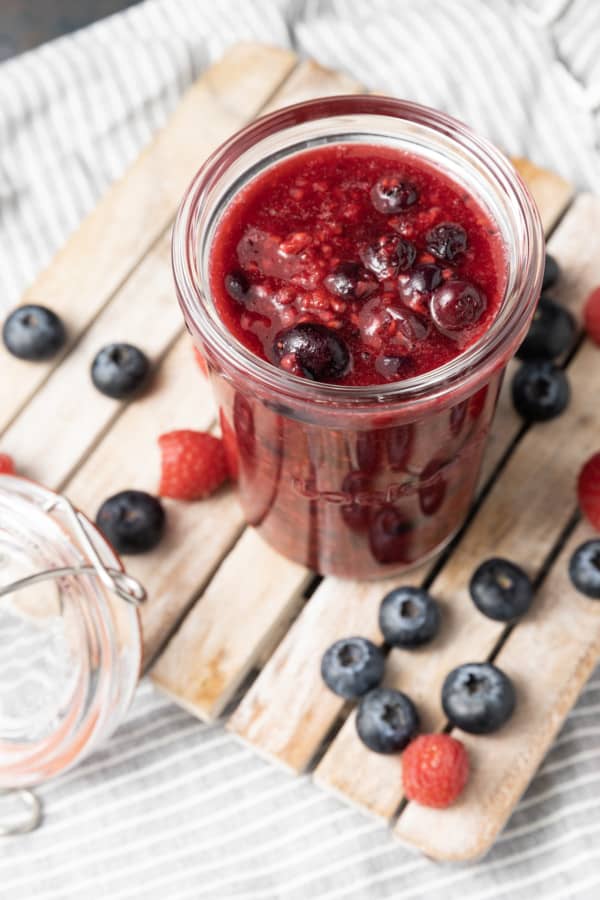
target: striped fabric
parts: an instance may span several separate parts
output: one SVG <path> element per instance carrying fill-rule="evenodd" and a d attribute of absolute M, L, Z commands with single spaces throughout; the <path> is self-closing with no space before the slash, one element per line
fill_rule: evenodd
<path fill-rule="evenodd" d="M 247 37 L 290 46 L 357 77 L 367 85 L 440 107 L 466 120 L 510 152 L 526 155 L 595 191 L 600 191 L 600 161 L 596 147 L 600 126 L 600 4 L 593 0 L 272 0 L 150 0 L 128 11 L 0 67 L 0 309 L 14 305 L 23 289 L 167 117 L 190 82 L 231 43 Z M 440 867 L 396 845 L 381 826 L 302 780 L 271 767 L 217 726 L 202 725 L 143 683 L 129 717 L 111 743 L 81 767 L 40 791 L 48 813 L 44 828 L 32 836 L 0 843 L 0 897 L 4 900 L 192 900 L 224 898 L 243 900 L 372 900 L 376 898 L 521 899 L 534 892 L 545 900 L 600 897 L 600 672 L 590 682 L 552 750 L 488 859 L 470 867 Z"/>

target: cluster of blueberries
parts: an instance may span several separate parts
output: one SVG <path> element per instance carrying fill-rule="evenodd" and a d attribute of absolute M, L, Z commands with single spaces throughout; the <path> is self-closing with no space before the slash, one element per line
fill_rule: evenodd
<path fill-rule="evenodd" d="M 524 362 L 513 379 L 512 388 L 513 403 L 517 412 L 525 419 L 531 421 L 547 421 L 561 414 L 569 403 L 570 391 L 568 380 L 564 370 L 554 362 L 573 347 L 577 329 L 575 320 L 571 313 L 544 292 L 553 288 L 560 275 L 559 265 L 551 255 L 546 254 L 541 296 L 528 333 L 517 353 L 517 357 Z"/>
<path fill-rule="evenodd" d="M 50 359 L 58 354 L 66 343 L 67 335 L 63 322 L 55 312 L 41 305 L 27 304 L 14 309 L 5 320 L 2 331 L 3 342 L 9 353 L 20 359 L 37 362 Z M 126 399 L 138 392 L 148 379 L 150 368 L 149 360 L 139 348 L 127 343 L 113 343 L 102 348 L 93 359 L 91 367 L 91 378 L 96 388 L 105 395 L 117 399 Z"/>
<path fill-rule="evenodd" d="M 358 701 L 356 726 L 359 737 L 370 750 L 379 753 L 398 753 L 415 737 L 419 727 L 419 715 L 413 702 L 404 692 L 380 686 L 384 677 L 385 657 L 391 647 L 411 649 L 431 641 L 438 632 L 441 616 L 439 605 L 423 588 L 401 586 L 385 595 L 379 610 L 379 626 L 385 642 L 381 648 L 364 637 L 343 638 L 330 646 L 322 658 L 321 673 L 324 681 L 331 690 L 345 699 Z M 487 734 L 495 731 L 508 721 L 514 711 L 516 700 L 515 689 L 509 677 L 491 662 L 461 664 L 448 674 L 443 684 L 441 698 L 443 710 L 451 725 L 473 734 Z M 481 613 L 494 620 L 512 624 L 527 612 L 535 595 L 530 579 L 520 567 L 506 559 L 492 558 L 483 562 L 473 574 L 469 587 L 471 598 Z"/>

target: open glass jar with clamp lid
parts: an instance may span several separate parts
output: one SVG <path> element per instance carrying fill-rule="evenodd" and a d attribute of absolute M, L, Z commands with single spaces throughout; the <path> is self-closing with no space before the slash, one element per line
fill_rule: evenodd
<path fill-rule="evenodd" d="M 0 796 L 0 836 L 19 834 L 35 829 L 42 819 L 41 805 L 30 789 L 76 765 L 113 732 L 127 711 L 139 679 L 142 654 L 142 639 L 138 607 L 146 597 L 142 585 L 126 573 L 118 556 L 93 524 L 64 497 L 22 478 L 3 474 L 0 478 Z"/>

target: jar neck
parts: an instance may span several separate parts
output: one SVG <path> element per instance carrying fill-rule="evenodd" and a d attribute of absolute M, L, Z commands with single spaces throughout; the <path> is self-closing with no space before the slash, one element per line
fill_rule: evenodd
<path fill-rule="evenodd" d="M 234 136 L 212 156 L 194 179 L 181 205 L 173 233 L 173 267 L 179 300 L 190 331 L 223 372 L 251 381 L 254 392 L 313 409 L 324 406 L 369 411 L 385 402 L 386 409 L 397 407 L 414 414 L 430 403 L 456 402 L 461 393 L 472 393 L 513 355 L 525 333 L 541 289 L 544 252 L 543 232 L 537 209 L 527 189 L 505 156 L 461 123 L 441 113 L 418 105 L 384 97 L 350 96 L 323 99 L 293 106 L 262 118 Z M 232 197 L 251 179 L 283 157 L 320 144 L 360 141 L 383 144 L 420 156 L 449 175 L 482 204 L 498 227 L 506 248 L 507 284 L 497 317 L 482 337 L 451 362 L 417 377 L 385 385 L 354 387 L 309 382 L 278 368 L 254 355 L 230 334 L 219 318 L 209 286 L 208 270 L 211 244 L 220 215 Z"/>
<path fill-rule="evenodd" d="M 0 588 L 5 590 L 0 598 L 0 622 L 16 636 L 8 648 L 0 649 L 0 787 L 18 787 L 36 784 L 65 771 L 83 758 L 115 727 L 132 697 L 138 679 L 141 656 L 141 634 L 137 609 L 127 606 L 106 588 L 98 576 L 95 564 L 96 553 L 107 571 L 122 572 L 120 560 L 90 522 L 74 510 L 64 498 L 23 479 L 9 476 L 0 476 Z"/>

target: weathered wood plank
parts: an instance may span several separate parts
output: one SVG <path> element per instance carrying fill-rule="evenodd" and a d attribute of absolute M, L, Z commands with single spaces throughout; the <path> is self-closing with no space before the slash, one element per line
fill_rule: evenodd
<path fill-rule="evenodd" d="M 556 223 L 574 197 L 574 189 L 573 185 L 555 173 L 539 167 L 529 160 L 524 158 L 513 158 L 512 162 L 522 178 L 527 184 L 540 211 L 545 232 L 549 231 Z"/>
<path fill-rule="evenodd" d="M 194 607 L 153 668 L 152 677 L 154 683 L 195 714 L 206 719 L 213 719 L 221 713 L 257 660 L 269 651 L 302 600 L 302 592 L 311 577 L 309 570 L 286 560 L 263 542 L 253 529 L 247 528 L 242 537 L 220 566 L 201 599 Z"/>
<path fill-rule="evenodd" d="M 165 235 L 143 261 L 60 366 L 56 368 L 2 437 L 3 450 L 13 455 L 22 473 L 52 488 L 59 488 L 65 480 L 123 409 L 122 402 L 106 397 L 95 388 L 90 377 L 90 363 L 101 347 L 114 341 L 125 341 L 135 344 L 145 351 L 155 368 L 160 357 L 182 329 L 180 312 L 173 295 L 173 285 L 170 267 L 170 239 Z M 43 453 L 38 440 L 31 441 L 34 434 L 43 435 Z M 157 389 L 152 380 L 146 390 L 150 393 Z M 130 435 L 126 443 L 133 443 Z"/>
<path fill-rule="evenodd" d="M 199 372 L 193 357 L 191 343 L 187 334 L 179 340 L 158 371 L 153 390 L 128 407 L 64 489 L 73 502 L 92 517 L 105 498 L 123 489 L 131 488 L 156 491 L 159 478 L 160 462 L 157 438 L 163 432 L 178 428 L 207 429 L 214 420 L 215 413 L 210 385 Z M 142 610 L 146 659 L 150 658 L 190 601 L 208 579 L 221 558 L 235 541 L 242 527 L 242 515 L 233 492 L 223 489 L 202 504 L 165 501 L 169 523 L 165 537 L 158 548 L 149 555 L 126 558 L 128 571 L 143 582 L 149 592 L 149 600 Z"/>
<path fill-rule="evenodd" d="M 377 622 L 377 600 L 390 582 L 374 584 L 349 582 L 330 577 L 322 583 L 292 626 L 230 720 L 229 727 L 263 754 L 298 772 L 304 770 L 345 703 L 325 687 L 320 674 L 321 657 L 330 644 L 341 637 L 359 634 L 381 642 L 381 636 Z"/>
<path fill-rule="evenodd" d="M 599 350 L 586 343 L 569 368 L 573 397 L 567 412 L 553 422 L 532 427 L 513 454 L 469 530 L 431 587 L 446 613 L 440 633 L 430 645 L 411 652 L 393 650 L 389 657 L 391 680 L 398 672 L 397 686 L 408 693 L 417 704 L 428 729 L 440 729 L 445 723 L 439 700 L 442 680 L 454 666 L 476 659 L 486 659 L 503 630 L 501 625 L 480 615 L 469 599 L 467 587 L 470 574 L 483 559 L 492 555 L 511 557 L 534 576 L 575 508 L 574 480 L 580 464 L 597 446 L 600 423 L 600 409 L 594 399 L 600 389 Z M 566 272 L 555 294 L 576 312 L 595 283 L 597 255 L 600 251 L 600 200 L 584 197 L 577 201 L 554 236 L 553 247 Z M 386 777 L 390 762 L 368 751 L 358 740 L 352 719 L 343 727 L 316 771 L 318 781 L 339 791 L 344 772 L 361 771 L 361 778 L 344 787 L 350 800 L 376 814 L 387 818 L 402 801 L 402 789 L 394 795 L 392 789 L 374 794 L 361 786 L 374 784 Z M 582 255 L 583 235 L 590 235 L 586 249 Z M 577 433 L 576 444 L 570 437 Z"/>
<path fill-rule="evenodd" d="M 26 292 L 22 301 L 47 305 L 64 318 L 72 345 L 167 228 L 173 218 L 186 186 L 204 159 L 226 138 L 256 115 L 295 66 L 297 57 L 290 51 L 253 44 L 236 45 L 191 87 L 164 128 L 122 178 L 114 184 L 49 266 Z M 14 359 L 0 343 L 0 431 L 8 424 L 59 363 L 61 358 L 34 365 Z"/>
<path fill-rule="evenodd" d="M 580 524 L 558 558 L 537 597 L 532 611 L 513 632 L 495 662 L 514 680 L 519 702 L 513 719 L 497 733 L 481 738 L 456 730 L 456 734 L 466 745 L 472 761 L 472 776 L 464 793 L 455 806 L 441 813 L 411 803 L 400 818 L 395 830 L 396 836 L 437 859 L 460 861 L 476 859 L 488 850 L 511 813 L 545 755 L 600 656 L 600 604 L 581 595 L 571 585 L 568 575 L 568 563 L 573 550 L 584 541 L 597 536 L 587 524 Z"/>

